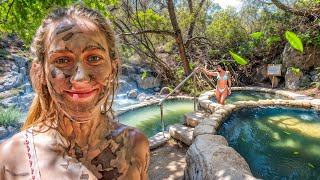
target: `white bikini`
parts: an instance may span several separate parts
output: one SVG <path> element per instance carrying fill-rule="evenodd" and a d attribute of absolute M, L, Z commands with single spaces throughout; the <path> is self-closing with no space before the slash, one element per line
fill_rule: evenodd
<path fill-rule="evenodd" d="M 40 172 L 38 164 L 37 156 L 34 144 L 34 140 L 32 131 L 32 127 L 25 131 L 25 139 L 27 151 L 29 153 L 27 153 L 29 161 L 29 165 L 31 170 L 31 174 L 32 180 L 41 180 Z"/>

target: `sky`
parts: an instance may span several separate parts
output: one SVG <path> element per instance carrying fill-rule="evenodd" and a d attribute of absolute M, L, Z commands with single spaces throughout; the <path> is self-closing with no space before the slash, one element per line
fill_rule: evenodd
<path fill-rule="evenodd" d="M 215 2 L 219 3 L 222 8 L 226 8 L 228 6 L 238 7 L 242 4 L 241 0 L 215 0 Z"/>

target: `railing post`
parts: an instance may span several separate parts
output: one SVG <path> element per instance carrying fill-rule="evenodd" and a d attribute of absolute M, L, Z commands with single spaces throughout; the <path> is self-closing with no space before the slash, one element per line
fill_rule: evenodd
<path fill-rule="evenodd" d="M 194 111 L 196 111 L 196 91 L 197 93 L 196 84 L 196 76 L 197 75 L 193 74 L 193 84 L 194 88 L 193 86 L 194 90 Z"/>
<path fill-rule="evenodd" d="M 164 126 L 163 113 L 163 104 L 160 104 L 161 117 L 161 121 L 162 127 L 163 138 L 165 138 L 164 130 Z"/>

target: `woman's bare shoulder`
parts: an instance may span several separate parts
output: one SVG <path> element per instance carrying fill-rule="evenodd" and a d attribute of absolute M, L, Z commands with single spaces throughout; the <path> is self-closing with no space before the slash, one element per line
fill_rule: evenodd
<path fill-rule="evenodd" d="M 18 152 L 25 151 L 26 151 L 25 142 L 25 131 L 23 131 L 16 134 L 12 137 L 6 140 L 2 143 L 0 145 L 0 159 L 14 159 L 18 158 L 19 154 L 20 155 L 22 154 Z M 13 156 L 15 156 L 15 158 L 9 158 Z M 7 156 L 8 155 L 10 156 Z"/>
<path fill-rule="evenodd" d="M 27 158 L 27 150 L 25 144 L 25 131 L 23 131 L 16 134 L 12 137 L 0 144 L 0 167 L 1 169 L 5 167 L 12 170 L 21 168 L 20 167 L 20 166 L 27 167 L 25 163 L 28 159 Z"/>

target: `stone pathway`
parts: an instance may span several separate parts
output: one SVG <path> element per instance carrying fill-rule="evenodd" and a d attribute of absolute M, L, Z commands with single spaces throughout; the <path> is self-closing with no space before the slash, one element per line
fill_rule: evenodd
<path fill-rule="evenodd" d="M 148 175 L 150 180 L 182 180 L 184 176 L 184 171 L 186 164 L 185 158 L 187 150 L 187 146 L 180 142 L 175 141 L 171 138 L 166 144 L 159 148 L 151 151 L 150 158 L 150 162 L 149 171 Z"/>

